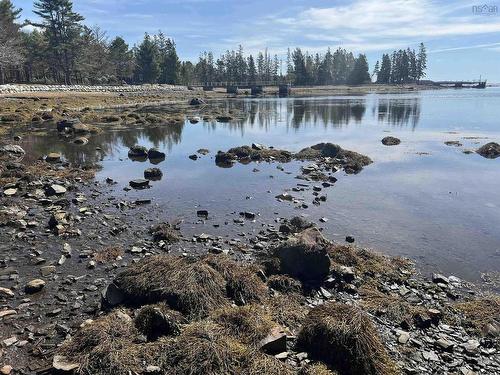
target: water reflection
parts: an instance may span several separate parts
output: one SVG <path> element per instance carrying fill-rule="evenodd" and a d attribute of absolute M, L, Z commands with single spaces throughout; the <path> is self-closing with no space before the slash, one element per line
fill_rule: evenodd
<path fill-rule="evenodd" d="M 211 133 L 221 130 L 239 134 L 242 138 L 247 130 L 258 130 L 271 136 L 278 129 L 282 129 L 285 133 L 320 129 L 340 129 L 356 124 L 370 125 L 383 124 L 401 127 L 409 126 L 415 130 L 420 118 L 420 98 L 381 98 L 377 96 L 351 98 L 303 98 L 244 100 L 226 100 L 215 103 L 221 111 L 237 111 L 243 115 L 237 120 L 226 123 L 205 122 L 201 125 L 179 124 L 159 125 L 155 127 L 137 128 L 104 132 L 90 135 L 88 144 L 78 146 L 73 143 L 73 139 L 55 135 L 50 137 L 30 136 L 25 139 L 24 146 L 31 150 L 31 155 L 43 155 L 56 151 L 61 152 L 67 160 L 87 164 L 99 162 L 106 157 L 116 159 L 120 154 L 120 148 L 129 148 L 139 143 L 146 143 L 154 147 L 170 152 L 173 146 L 182 142 L 182 137 L 185 127 L 199 127 Z M 169 107 L 146 107 L 149 112 L 172 111 Z M 217 143 L 217 139 L 209 138 L 207 144 Z"/>
<path fill-rule="evenodd" d="M 213 123 L 205 123 L 205 128 L 214 129 L 218 126 L 222 126 L 234 131 L 244 132 L 245 127 L 262 129 L 267 130 L 279 123 L 284 123 L 288 130 L 297 130 L 306 127 L 340 128 L 355 124 L 359 124 L 365 121 L 372 121 L 399 127 L 410 126 L 413 130 L 417 127 L 420 117 L 420 98 L 396 99 L 385 98 L 377 99 L 373 97 L 363 98 L 295 98 L 227 101 L 223 103 L 221 108 L 226 111 L 239 110 L 247 117 L 228 123 L 221 124 Z M 371 109 L 367 116 L 367 107 Z"/>

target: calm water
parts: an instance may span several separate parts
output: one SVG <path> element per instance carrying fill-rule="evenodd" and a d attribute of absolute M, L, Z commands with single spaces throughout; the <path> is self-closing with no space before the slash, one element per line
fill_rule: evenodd
<path fill-rule="evenodd" d="M 269 222 L 275 218 L 303 214 L 316 223 L 324 216 L 329 222 L 320 224 L 328 237 L 341 241 L 348 235 L 355 236 L 357 243 L 390 254 L 412 257 L 425 270 L 437 270 L 476 280 L 483 271 L 500 271 L 500 159 L 488 160 L 476 154 L 467 155 L 462 152 L 491 141 L 500 142 L 500 88 L 483 90 L 448 90 L 401 94 L 305 98 L 238 99 L 219 102 L 221 106 L 241 109 L 248 115 L 245 120 L 233 123 L 203 123 L 140 129 L 110 131 L 91 137 L 88 146 L 75 146 L 63 140 L 54 142 L 54 137 L 29 137 L 24 145 L 37 156 L 53 151 L 61 151 L 67 159 L 75 161 L 100 161 L 103 167 L 96 177 L 100 180 L 110 177 L 118 182 L 112 193 L 116 197 L 149 198 L 162 207 L 165 220 L 184 219 L 184 232 L 234 236 L 244 230 L 259 231 L 261 222 Z M 213 157 L 217 151 L 254 142 L 294 151 L 319 142 L 332 142 L 370 156 L 375 162 L 355 177 L 337 173 L 339 180 L 335 187 L 325 190 L 329 200 L 318 207 L 312 205 L 312 191 L 292 194 L 303 199 L 311 208 L 301 209 L 290 203 L 277 202 L 274 196 L 301 183 L 295 177 L 302 163 L 295 162 L 283 165 L 284 171 L 277 169 L 277 164 L 238 164 L 229 169 L 216 167 Z M 128 148 L 135 144 L 159 148 L 167 153 L 167 159 L 157 166 L 164 172 L 163 180 L 153 183 L 150 190 L 124 192 L 123 188 L 133 178 L 142 178 L 144 169 L 150 167 L 149 162 L 134 162 L 127 159 Z M 246 223 L 245 228 L 223 223 L 239 217 L 238 213 L 245 210 L 260 214 L 257 223 Z M 195 224 L 197 207 L 209 209 L 211 217 L 204 226 Z M 401 139 L 403 144 L 393 147 L 384 147 L 379 141 L 389 134 Z M 194 162 L 187 157 L 201 148 L 208 148 L 212 153 Z M 445 146 L 444 141 L 461 141 L 462 147 Z"/>

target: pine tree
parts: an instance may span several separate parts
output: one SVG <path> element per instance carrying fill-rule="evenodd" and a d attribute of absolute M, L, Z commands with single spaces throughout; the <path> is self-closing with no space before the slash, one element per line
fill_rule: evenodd
<path fill-rule="evenodd" d="M 10 0 L 1 0 L 0 3 L 0 84 L 3 84 L 5 80 L 5 70 L 9 67 L 14 67 L 20 64 L 23 58 L 22 49 L 22 39 L 19 30 L 21 25 L 16 22 L 17 21 L 22 10 L 20 9 L 16 9 Z"/>
<path fill-rule="evenodd" d="M 257 77 L 257 70 L 255 64 L 254 59 L 252 55 L 251 54 L 248 58 L 248 82 L 251 84 L 255 84 Z"/>
<path fill-rule="evenodd" d="M 350 73 L 348 80 L 348 84 L 361 84 L 366 83 L 370 81 L 370 77 L 368 64 L 366 56 L 367 55 L 361 54 L 355 60 L 353 69 Z"/>
<path fill-rule="evenodd" d="M 427 62 L 427 58 L 426 49 L 423 43 L 420 43 L 418 56 L 417 57 L 417 65 L 416 63 L 417 68 L 417 72 L 416 76 L 417 80 L 419 80 L 424 77 L 426 76 Z"/>
<path fill-rule="evenodd" d="M 114 72 L 116 79 L 120 82 L 127 82 L 131 80 L 134 66 L 133 57 L 132 53 L 129 49 L 128 45 L 122 37 L 117 37 L 110 43 L 109 50 L 109 58 L 111 63 L 114 68 Z"/>
<path fill-rule="evenodd" d="M 136 80 L 142 83 L 155 83 L 159 77 L 161 72 L 158 60 L 158 52 L 156 44 L 153 41 L 150 35 L 146 33 L 144 38 L 142 42 L 139 46 L 136 53 Z"/>
<path fill-rule="evenodd" d="M 42 23 L 32 23 L 32 25 L 43 28 L 48 38 L 48 48 L 58 69 L 61 69 L 64 76 L 64 80 L 66 84 L 71 84 L 75 60 L 79 51 L 79 37 L 82 29 L 80 22 L 84 20 L 84 17 L 73 11 L 73 3 L 69 0 L 39 0 L 34 3 L 34 13 L 42 19 Z"/>
<path fill-rule="evenodd" d="M 377 60 L 375 65 L 374 68 L 371 78 L 373 79 L 373 77 L 377 76 L 377 78 L 380 71 L 380 68 L 379 61 Z"/>
<path fill-rule="evenodd" d="M 377 83 L 383 84 L 387 84 L 390 83 L 391 75 L 391 60 L 388 54 L 383 54 L 382 59 L 382 61 L 379 72 L 377 76 Z"/>

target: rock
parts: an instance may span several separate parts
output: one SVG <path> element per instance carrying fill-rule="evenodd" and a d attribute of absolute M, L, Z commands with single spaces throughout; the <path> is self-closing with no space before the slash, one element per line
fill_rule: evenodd
<path fill-rule="evenodd" d="M 251 148 L 252 146 L 252 149 L 261 151 L 262 150 L 266 149 L 266 147 L 260 144 L 256 143 L 252 143 Z"/>
<path fill-rule="evenodd" d="M 152 375 L 158 374 L 158 375 L 163 373 L 160 367 L 159 366 L 149 365 L 146 368 L 145 373 L 150 374 L 154 374 Z"/>
<path fill-rule="evenodd" d="M 67 189 L 61 185 L 53 184 L 48 187 L 45 192 L 47 196 L 60 195 L 62 195 L 66 193 Z"/>
<path fill-rule="evenodd" d="M 450 146 L 461 147 L 462 145 L 463 144 L 458 141 L 445 141 L 444 144 L 448 146 Z"/>
<path fill-rule="evenodd" d="M 130 186 L 135 189 L 143 189 L 149 187 L 149 180 L 143 179 L 137 179 L 129 182 Z"/>
<path fill-rule="evenodd" d="M 90 128 L 86 125 L 84 124 L 78 123 L 74 125 L 73 125 L 72 129 L 75 134 L 83 134 L 88 133 L 90 132 Z"/>
<path fill-rule="evenodd" d="M 3 344 L 7 347 L 9 347 L 13 345 L 18 342 L 18 341 L 17 337 L 13 336 L 14 337 L 11 337 L 2 341 Z"/>
<path fill-rule="evenodd" d="M 445 351 L 452 351 L 455 345 L 454 343 L 444 338 L 439 338 L 435 343 L 437 347 Z"/>
<path fill-rule="evenodd" d="M 320 281 L 325 279 L 329 272 L 331 262 L 327 252 L 327 249 L 330 244 L 316 228 L 310 228 L 292 237 L 275 250 L 275 255 L 280 259 L 280 268 L 281 272 L 298 278 L 304 281 Z"/>
<path fill-rule="evenodd" d="M 7 288 L 0 287 L 0 297 L 14 297 L 15 295 L 13 291 Z"/>
<path fill-rule="evenodd" d="M 42 290 L 46 284 L 45 281 L 44 281 L 40 279 L 35 279 L 26 284 L 25 288 L 25 292 L 28 294 L 33 294 L 38 292 Z"/>
<path fill-rule="evenodd" d="M 111 283 L 101 292 L 101 296 L 102 302 L 106 307 L 114 307 L 120 304 L 124 301 L 125 297 L 122 291 L 113 283 Z"/>
<path fill-rule="evenodd" d="M 476 152 L 480 155 L 486 158 L 490 159 L 494 159 L 499 157 L 500 155 L 500 145 L 495 142 L 491 142 L 487 144 L 478 149 Z"/>
<path fill-rule="evenodd" d="M 166 156 L 167 155 L 163 152 L 162 152 L 155 148 L 152 148 L 148 150 L 147 155 L 149 159 L 164 159 Z"/>
<path fill-rule="evenodd" d="M 208 217 L 209 213 L 208 210 L 198 210 L 197 212 L 197 216 L 202 217 Z"/>
<path fill-rule="evenodd" d="M 196 161 L 198 159 L 198 155 L 194 154 L 190 155 L 189 154 L 189 159 Z"/>
<path fill-rule="evenodd" d="M 0 312 L 0 319 L 4 319 L 2 318 L 13 315 L 15 315 L 18 313 L 14 310 L 3 310 L 1 311 Z"/>
<path fill-rule="evenodd" d="M 410 334 L 408 332 L 404 331 L 399 331 L 398 343 L 399 342 L 401 344 L 405 344 L 409 341 L 410 337 Z"/>
<path fill-rule="evenodd" d="M 429 309 L 427 312 L 431 319 L 433 324 L 437 326 L 442 317 L 442 313 L 440 310 L 434 309 Z"/>
<path fill-rule="evenodd" d="M 203 149 L 199 149 L 197 152 L 197 153 L 202 155 L 206 155 L 210 153 L 211 152 L 207 149 L 201 148 Z"/>
<path fill-rule="evenodd" d="M 196 106 L 202 105 L 206 103 L 205 102 L 203 99 L 199 98 L 192 98 L 189 103 L 189 105 Z"/>
<path fill-rule="evenodd" d="M 278 326 L 272 329 L 270 334 L 259 343 L 260 349 L 265 353 L 271 355 L 275 355 L 284 352 L 286 352 L 287 348 L 286 346 L 287 342 L 287 336 Z"/>
<path fill-rule="evenodd" d="M 73 143 L 79 145 L 85 145 L 90 141 L 86 138 L 84 137 L 79 137 L 74 139 Z"/>
<path fill-rule="evenodd" d="M 45 159 L 47 161 L 45 162 L 53 163 L 57 163 L 61 161 L 61 154 L 56 152 L 52 152 L 47 155 Z"/>
<path fill-rule="evenodd" d="M 432 280 L 434 283 L 441 284 L 448 284 L 449 282 L 448 278 L 447 278 L 441 274 L 437 274 L 437 273 L 432 275 Z"/>
<path fill-rule="evenodd" d="M 57 125 L 57 130 L 60 132 L 66 131 L 66 129 L 73 129 L 74 126 L 80 123 L 80 121 L 78 118 L 74 118 L 72 119 L 64 119 L 58 122 L 57 121 L 56 127 Z"/>
<path fill-rule="evenodd" d="M 45 267 L 41 267 L 40 270 L 42 276 L 45 277 L 49 276 L 51 274 L 56 272 L 56 267 L 54 266 L 43 266 Z"/>
<path fill-rule="evenodd" d="M 12 373 L 13 367 L 9 365 L 4 365 L 4 366 L 0 368 L 0 374 L 5 375 L 10 375 Z"/>
<path fill-rule="evenodd" d="M 5 190 L 4 189 L 3 194 L 6 196 L 12 196 L 16 194 L 17 193 L 17 189 L 15 188 L 10 188 Z"/>
<path fill-rule="evenodd" d="M 393 146 L 398 145 L 401 143 L 400 139 L 399 139 L 395 137 L 389 136 L 382 139 L 382 144 L 386 146 Z"/>
<path fill-rule="evenodd" d="M 162 171 L 158 168 L 149 168 L 144 171 L 144 178 L 150 180 L 156 181 L 161 179 L 163 175 Z"/>
<path fill-rule="evenodd" d="M 193 124 L 197 124 L 200 120 L 200 118 L 198 117 L 190 117 L 189 120 L 190 123 Z"/>
<path fill-rule="evenodd" d="M 77 363 L 73 363 L 68 360 L 65 356 L 59 355 L 55 355 L 53 359 L 53 361 L 52 365 L 55 370 L 63 372 L 72 372 L 80 367 L 81 366 Z"/>
<path fill-rule="evenodd" d="M 355 238 L 352 236 L 346 236 L 345 241 L 349 243 L 353 243 L 355 242 Z"/>
<path fill-rule="evenodd" d="M 439 357 L 437 355 L 434 351 L 424 351 L 422 352 L 422 356 L 426 361 L 430 361 L 437 362 L 439 361 Z"/>
<path fill-rule="evenodd" d="M 0 155 L 8 155 L 16 157 L 20 157 L 25 155 L 25 151 L 24 150 L 21 146 L 17 145 L 5 145 L 0 147 Z"/>
<path fill-rule="evenodd" d="M 148 156 L 148 150 L 143 146 L 136 145 L 132 147 L 131 147 L 128 152 L 128 157 L 131 158 L 147 158 Z"/>
<path fill-rule="evenodd" d="M 425 313 L 416 313 L 414 316 L 415 325 L 419 328 L 424 329 L 430 328 L 432 323 L 432 318 L 431 320 L 430 316 Z"/>
<path fill-rule="evenodd" d="M 462 345 L 465 351 L 470 355 L 475 355 L 479 353 L 479 349 L 480 345 L 479 341 L 475 340 L 476 339 L 471 339 Z"/>

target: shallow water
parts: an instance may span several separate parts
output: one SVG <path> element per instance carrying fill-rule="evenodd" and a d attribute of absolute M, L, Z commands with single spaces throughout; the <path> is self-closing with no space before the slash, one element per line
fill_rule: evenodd
<path fill-rule="evenodd" d="M 500 159 L 488 160 L 476 154 L 463 154 L 464 149 L 476 149 L 482 144 L 493 141 L 500 142 L 500 88 L 490 88 L 483 90 L 470 89 L 430 91 L 401 94 L 373 94 L 361 96 L 302 98 L 233 99 L 219 102 L 221 106 L 241 109 L 248 115 L 245 120 L 228 123 L 188 123 L 177 126 L 109 131 L 90 137 L 90 143 L 84 146 L 75 146 L 62 139 L 54 141 L 54 136 L 28 136 L 23 145 L 36 157 L 52 151 L 60 151 L 70 161 L 89 162 L 100 161 L 104 168 L 96 175 L 99 181 L 109 177 L 118 182 L 111 194 L 129 199 L 150 198 L 161 207 L 165 220 L 184 219 L 184 232 L 236 236 L 242 231 L 259 230 L 261 222 L 270 222 L 275 218 L 303 214 L 323 227 L 327 236 L 342 242 L 346 235 L 354 235 L 358 244 L 390 254 L 412 257 L 423 270 L 438 270 L 474 280 L 484 271 L 500 271 Z M 303 163 L 294 162 L 283 165 L 284 171 L 277 169 L 278 164 L 238 164 L 229 169 L 216 167 L 213 157 L 217 151 L 254 142 L 294 151 L 319 142 L 332 142 L 371 157 L 375 162 L 357 175 L 345 175 L 338 171 L 336 186 L 322 191 L 329 199 L 319 206 L 312 205 L 312 191 L 292 194 L 309 204 L 309 209 L 299 209 L 292 203 L 278 202 L 274 196 L 303 182 L 295 177 Z M 131 179 L 142 178 L 144 169 L 151 166 L 149 162 L 134 162 L 127 158 L 128 148 L 135 144 L 159 148 L 167 153 L 167 159 L 158 165 L 164 174 L 162 181 L 152 182 L 152 189 L 126 192 L 122 190 Z M 247 210 L 260 214 L 257 223 L 246 223 L 244 228 L 223 224 L 239 217 L 239 212 Z M 195 225 L 197 207 L 210 210 L 210 218 L 204 226 Z M 389 134 L 402 139 L 401 146 L 383 147 L 380 140 Z M 187 157 L 201 148 L 208 148 L 212 153 L 194 162 Z M 459 140 L 463 147 L 445 146 L 444 141 Z M 326 223 L 318 223 L 321 217 L 329 218 Z"/>

